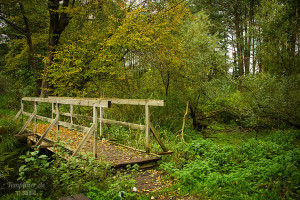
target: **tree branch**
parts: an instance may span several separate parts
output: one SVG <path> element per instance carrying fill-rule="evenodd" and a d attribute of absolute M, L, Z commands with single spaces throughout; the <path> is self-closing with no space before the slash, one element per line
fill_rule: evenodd
<path fill-rule="evenodd" d="M 13 22 L 12 22 L 4 17 L 4 15 L 3 17 L 4 13 L 0 12 L 0 20 L 2 20 L 7 24 L 9 25 L 14 29 L 20 33 L 24 35 L 26 35 L 26 31 L 24 29 L 17 25 Z"/>

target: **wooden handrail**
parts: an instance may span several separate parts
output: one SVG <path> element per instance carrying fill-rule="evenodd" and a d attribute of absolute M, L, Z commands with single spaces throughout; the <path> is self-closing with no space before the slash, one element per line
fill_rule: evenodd
<path fill-rule="evenodd" d="M 77 99 L 72 99 L 66 98 L 68 99 L 52 98 L 47 98 L 29 97 L 23 97 L 22 100 L 25 101 L 43 102 L 48 103 L 68 104 L 71 105 L 87 106 L 91 106 L 95 105 L 97 107 L 104 107 L 109 108 L 111 105 L 111 101 L 107 100 L 95 100 Z"/>
<path fill-rule="evenodd" d="M 47 97 L 50 99 L 54 99 L 58 100 L 65 99 L 82 100 L 86 100 L 93 101 L 93 100 L 98 101 L 109 101 L 113 104 L 118 104 L 135 105 L 145 105 L 147 104 L 149 106 L 165 106 L 166 101 L 164 100 L 146 99 L 127 99 L 109 98 L 87 98 L 69 97 L 58 97 L 51 96 Z"/>
<path fill-rule="evenodd" d="M 145 144 L 146 152 L 150 154 L 150 133 L 153 133 L 154 137 L 162 148 L 164 152 L 168 152 L 167 148 L 165 147 L 156 131 L 150 121 L 150 106 L 165 106 L 165 100 L 137 99 L 125 99 L 103 98 L 84 98 L 58 97 L 41 98 L 35 97 L 23 97 L 21 103 L 21 108 L 15 118 L 17 118 L 20 114 L 30 116 L 29 120 L 26 123 L 22 129 L 19 134 L 23 132 L 29 124 L 32 119 L 35 119 L 35 133 L 36 131 L 36 119 L 38 119 L 49 122 L 51 123 L 47 130 L 46 130 L 36 144 L 37 145 L 41 144 L 42 141 L 55 124 L 57 124 L 57 130 L 60 125 L 69 128 L 71 127 L 87 133 L 86 135 L 74 153 L 73 156 L 77 154 L 83 147 L 89 137 L 93 135 L 94 140 L 93 151 L 94 155 L 97 156 L 96 143 L 97 145 L 97 124 L 99 121 L 100 137 L 103 137 L 102 126 L 103 123 L 111 124 L 145 131 Z M 145 125 L 131 123 L 109 119 L 103 119 L 104 108 L 110 108 L 111 104 L 115 104 L 138 105 L 145 106 Z M 50 118 L 37 115 L 37 102 L 52 103 L 52 119 Z M 82 106 L 93 106 L 93 117 L 74 114 L 73 111 L 73 105 Z M 73 118 L 83 118 L 93 120 L 93 124 L 90 128 L 74 124 L 73 123 Z M 34 108 L 35 108 L 33 113 L 24 112 L 23 107 L 23 101 L 30 101 L 34 102 Z M 62 104 L 70 105 L 70 113 L 59 112 L 59 105 Z M 60 114 L 71 118 L 70 119 L 71 123 L 62 121 L 59 121 Z M 98 114 L 97 107 L 100 107 L 99 119 Z M 54 110 L 54 104 L 56 104 L 56 113 Z M 56 116 L 53 121 L 53 115 L 55 112 Z"/>

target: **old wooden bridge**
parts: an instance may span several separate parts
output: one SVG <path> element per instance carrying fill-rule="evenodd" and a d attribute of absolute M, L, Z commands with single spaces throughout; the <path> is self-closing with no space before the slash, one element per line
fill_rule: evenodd
<path fill-rule="evenodd" d="M 55 97 L 42 98 L 30 97 L 23 97 L 21 103 L 21 108 L 14 119 L 24 115 L 29 117 L 20 131 L 16 136 L 19 137 L 28 137 L 29 140 L 35 143 L 34 147 L 43 147 L 55 152 L 55 145 L 59 145 L 71 154 L 65 158 L 68 159 L 77 155 L 86 155 L 90 153 L 97 158 L 106 160 L 114 167 L 118 167 L 132 164 L 151 165 L 160 159 L 162 154 L 168 154 L 173 152 L 168 151 L 154 127 L 150 121 L 150 112 L 149 110 L 151 106 L 164 106 L 166 101 L 160 100 L 132 99 L 127 99 L 81 98 Z M 128 127 L 129 128 L 145 131 L 145 150 L 140 150 L 104 139 L 103 124 L 109 124 Z M 137 124 L 109 119 L 103 118 L 105 109 L 109 109 L 112 104 L 133 105 L 145 106 L 145 124 Z M 52 118 L 38 115 L 38 108 L 37 104 L 42 102 L 52 104 Z M 92 107 L 93 116 L 85 116 L 74 113 L 74 106 L 79 106 Z M 150 136 L 151 132 L 162 149 L 161 153 L 150 153 Z M 90 127 L 79 125 L 74 123 L 74 118 L 82 118 L 91 120 L 92 122 Z M 28 112 L 24 111 L 24 101 L 33 102 L 33 112 Z M 69 113 L 60 111 L 60 105 L 69 105 Z M 66 121 L 61 120 L 61 115 L 70 119 Z M 37 119 L 49 123 L 37 123 Z M 25 134 L 25 131 L 30 132 Z M 67 131 L 72 135 L 66 133 Z"/>

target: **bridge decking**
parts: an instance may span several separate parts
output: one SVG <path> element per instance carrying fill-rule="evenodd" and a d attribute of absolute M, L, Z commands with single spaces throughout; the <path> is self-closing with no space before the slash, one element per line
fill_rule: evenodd
<path fill-rule="evenodd" d="M 153 163 L 158 161 L 161 157 L 158 155 L 151 153 L 151 154 L 135 149 L 128 147 L 106 140 L 101 140 L 97 142 L 97 159 L 102 161 L 107 162 L 113 167 L 119 167 L 128 165 L 139 164 Z M 53 127 L 52 129 L 44 140 L 42 145 L 46 145 L 53 144 L 57 143 L 57 137 L 59 138 L 60 144 L 63 144 L 63 147 L 72 153 L 73 153 L 80 143 L 83 138 L 85 134 L 77 131 L 72 130 L 62 127 L 60 127 L 58 136 L 56 132 L 56 127 Z M 34 142 L 38 141 L 42 134 L 49 126 L 49 124 L 37 124 L 37 133 L 33 136 L 27 137 Z M 82 153 L 87 153 L 93 151 L 93 138 L 91 137 L 87 142 L 83 149 L 82 148 Z M 34 128 L 32 123 L 28 128 L 31 133 Z M 50 151 L 54 151 L 54 147 L 47 147 Z"/>

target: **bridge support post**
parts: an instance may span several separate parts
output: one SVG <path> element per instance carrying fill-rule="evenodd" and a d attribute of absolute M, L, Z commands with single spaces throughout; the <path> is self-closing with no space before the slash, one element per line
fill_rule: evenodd
<path fill-rule="evenodd" d="M 149 135 L 150 129 L 150 117 L 149 106 L 146 102 L 145 109 L 145 134 L 146 152 L 149 153 L 150 151 Z"/>
<path fill-rule="evenodd" d="M 100 107 L 99 122 L 99 127 L 100 137 L 102 140 L 103 136 L 103 131 L 102 127 L 103 123 L 102 121 L 104 112 L 104 108 L 102 107 Z"/>
<path fill-rule="evenodd" d="M 54 117 L 54 103 L 51 104 L 52 109 L 51 114 L 53 120 Z"/>
<path fill-rule="evenodd" d="M 24 123 L 24 119 L 23 115 L 24 109 L 23 100 L 21 100 L 21 111 L 22 119 L 22 123 Z"/>
<path fill-rule="evenodd" d="M 57 131 L 56 135 L 57 133 L 57 138 L 56 138 L 58 142 L 59 140 L 59 123 L 57 120 L 56 127 L 56 133 Z M 60 104 L 56 103 L 56 118 L 59 118 L 59 105 Z"/>
<path fill-rule="evenodd" d="M 74 105 L 70 104 L 70 121 L 72 127 L 73 125 L 73 106 Z"/>
<path fill-rule="evenodd" d="M 34 123 L 34 133 L 37 133 L 37 118 L 35 114 Z M 34 101 L 34 112 L 37 113 L 37 103 L 38 102 Z"/>
<path fill-rule="evenodd" d="M 96 159 L 97 157 L 97 106 L 96 108 L 95 104 L 93 104 L 93 124 L 95 127 L 95 129 L 93 135 L 93 154 L 95 157 Z"/>

